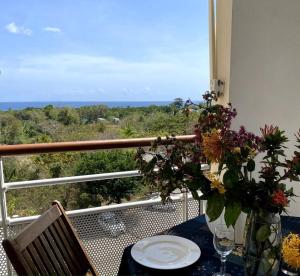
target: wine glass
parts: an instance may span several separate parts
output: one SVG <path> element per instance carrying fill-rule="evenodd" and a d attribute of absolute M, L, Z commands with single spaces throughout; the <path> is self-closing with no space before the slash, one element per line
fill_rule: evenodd
<path fill-rule="evenodd" d="M 233 227 L 228 227 L 224 224 L 220 224 L 215 227 L 213 242 L 215 248 L 217 252 L 220 256 L 221 263 L 221 267 L 220 272 L 213 274 L 213 276 L 230 276 L 230 274 L 226 273 L 226 256 L 230 254 L 234 248 L 234 231 Z"/>

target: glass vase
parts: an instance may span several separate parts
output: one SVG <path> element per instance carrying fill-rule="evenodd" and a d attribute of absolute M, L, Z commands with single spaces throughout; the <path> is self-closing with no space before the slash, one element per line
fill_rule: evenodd
<path fill-rule="evenodd" d="M 283 261 L 282 260 L 281 266 L 281 270 L 284 275 L 293 276 L 299 276 L 300 274 L 300 269 L 293 268 L 291 267 Z"/>
<path fill-rule="evenodd" d="M 244 250 L 245 275 L 250 276 L 274 276 L 278 274 L 280 261 L 280 249 L 282 236 L 281 231 L 281 223 L 279 215 L 272 213 L 259 213 L 252 211 L 248 216 L 246 228 L 246 234 Z"/>

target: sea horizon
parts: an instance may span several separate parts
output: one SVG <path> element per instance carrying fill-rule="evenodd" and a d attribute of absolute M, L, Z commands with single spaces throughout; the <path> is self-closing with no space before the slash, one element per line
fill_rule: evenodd
<path fill-rule="evenodd" d="M 115 108 L 120 107 L 118 108 L 135 107 L 145 107 L 153 105 L 162 106 L 171 104 L 174 101 L 168 101 L 25 101 L 13 102 L 15 101 L 9 102 L 0 102 L 0 111 L 7 111 L 11 109 L 14 110 L 20 110 L 28 108 L 43 108 L 48 105 L 52 105 L 59 108 L 65 107 L 69 107 L 78 108 L 83 106 L 100 105 L 104 105 L 110 108 Z"/>

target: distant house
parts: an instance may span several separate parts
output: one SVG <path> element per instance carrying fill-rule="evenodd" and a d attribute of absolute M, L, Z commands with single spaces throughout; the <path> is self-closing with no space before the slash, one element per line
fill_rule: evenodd
<path fill-rule="evenodd" d="M 188 110 L 191 112 L 197 112 L 198 114 L 199 110 L 197 107 L 193 108 L 193 107 Z"/>
<path fill-rule="evenodd" d="M 104 118 L 99 117 L 98 119 L 97 117 L 97 121 L 100 122 L 105 122 L 107 120 Z"/>
<path fill-rule="evenodd" d="M 116 117 L 115 117 L 112 119 L 113 123 L 119 123 L 120 121 L 120 119 Z"/>

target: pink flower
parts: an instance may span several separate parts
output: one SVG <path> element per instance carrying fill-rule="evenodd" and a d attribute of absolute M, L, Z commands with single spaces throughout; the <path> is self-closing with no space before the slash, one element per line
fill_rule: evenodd
<path fill-rule="evenodd" d="M 265 125 L 264 128 L 260 128 L 261 132 L 264 138 L 265 137 L 269 135 L 273 135 L 279 130 L 277 126 L 275 127 L 272 125 Z"/>

